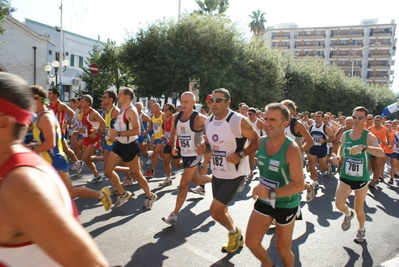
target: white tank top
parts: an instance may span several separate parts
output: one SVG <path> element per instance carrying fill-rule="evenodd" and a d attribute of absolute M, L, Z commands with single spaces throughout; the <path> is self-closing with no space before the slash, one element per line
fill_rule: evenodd
<path fill-rule="evenodd" d="M 225 118 L 221 120 L 216 120 L 213 115 L 206 120 L 206 135 L 212 151 L 211 167 L 212 173 L 214 176 L 220 179 L 234 179 L 246 175 L 250 172 L 248 157 L 241 159 L 240 163 L 236 164 L 229 162 L 227 162 L 226 157 L 234 153 L 242 151 L 247 139 L 241 135 L 241 120 L 246 118 L 241 115 L 230 110 L 230 111 Z"/>
<path fill-rule="evenodd" d="M 189 157 L 198 155 L 195 150 L 196 146 L 200 144 L 203 140 L 203 130 L 195 132 L 193 128 L 195 117 L 199 114 L 194 111 L 190 118 L 186 121 L 182 122 L 180 119 L 182 112 L 179 113 L 176 118 L 176 131 L 180 146 L 180 152 L 182 157 Z"/>
<path fill-rule="evenodd" d="M 132 123 L 128 120 L 127 116 L 127 112 L 131 109 L 136 109 L 135 107 L 130 105 L 130 106 L 125 109 L 120 111 L 114 125 L 115 130 L 119 132 L 126 131 L 133 129 Z M 138 135 L 133 135 L 135 136 L 121 136 L 116 138 L 118 142 L 122 143 L 123 144 L 128 144 L 138 139 Z"/>

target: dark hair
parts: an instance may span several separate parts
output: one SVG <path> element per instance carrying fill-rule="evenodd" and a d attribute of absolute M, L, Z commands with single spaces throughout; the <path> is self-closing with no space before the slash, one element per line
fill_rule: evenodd
<path fill-rule="evenodd" d="M 108 98 L 111 98 L 114 104 L 116 102 L 117 98 L 116 93 L 112 90 L 108 90 L 104 93 L 108 94 Z"/>
<path fill-rule="evenodd" d="M 231 98 L 230 94 L 228 90 L 224 88 L 217 88 L 219 89 L 215 89 L 211 92 L 214 93 L 223 93 L 227 99 L 226 101 L 231 99 Z"/>
<path fill-rule="evenodd" d="M 21 78 L 15 75 L 3 72 L 0 72 L 0 97 L 9 102 L 23 109 L 34 112 L 33 111 L 35 107 L 34 104 L 32 91 L 29 88 L 28 84 Z M 15 139 L 22 139 L 22 138 L 26 132 L 27 126 L 17 123 L 16 122 L 14 130 L 14 135 Z"/>
<path fill-rule="evenodd" d="M 266 111 L 270 109 L 271 110 L 280 110 L 281 113 L 283 117 L 283 121 L 288 121 L 290 118 L 290 112 L 289 110 L 284 104 L 280 103 L 270 103 L 272 104 L 268 104 L 265 108 L 265 112 Z"/>
<path fill-rule="evenodd" d="M 43 99 L 46 99 L 46 92 L 44 88 L 42 86 L 38 85 L 34 85 L 30 86 L 30 87 L 32 91 L 33 95 L 37 95 Z"/>
<path fill-rule="evenodd" d="M 76 103 L 78 100 L 75 98 L 71 98 L 69 101 L 69 102 Z"/>
<path fill-rule="evenodd" d="M 172 113 L 176 112 L 175 111 L 175 107 L 174 104 L 170 103 L 166 103 L 165 102 L 164 107 L 167 106 L 168 106 L 168 110 L 173 112 Z"/>
<path fill-rule="evenodd" d="M 359 107 L 355 107 L 353 111 L 354 113 L 356 111 L 365 112 L 365 116 L 369 115 L 368 114 L 368 111 L 365 107 L 361 106 L 357 106 Z"/>
<path fill-rule="evenodd" d="M 49 89 L 50 92 L 51 90 L 53 94 L 57 95 L 58 98 L 60 95 L 60 90 L 56 87 L 52 87 L 54 88 Z"/>
<path fill-rule="evenodd" d="M 125 87 L 120 89 L 122 93 L 126 96 L 130 96 L 130 99 L 133 100 L 135 96 L 133 90 L 131 88 Z M 149 100 L 154 100 L 152 99 L 151 99 Z"/>

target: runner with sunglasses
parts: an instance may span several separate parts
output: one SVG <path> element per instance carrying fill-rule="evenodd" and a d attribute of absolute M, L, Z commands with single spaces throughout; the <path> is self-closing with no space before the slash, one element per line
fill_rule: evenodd
<path fill-rule="evenodd" d="M 364 210 L 364 204 L 367 193 L 369 179 L 370 175 L 369 170 L 369 154 L 378 157 L 384 157 L 384 152 L 379 145 L 376 137 L 370 132 L 363 127 L 367 116 L 368 110 L 360 106 L 354 109 L 352 117 L 354 122 L 353 129 L 345 132 L 341 138 L 341 145 L 338 151 L 337 160 L 342 162 L 342 167 L 340 173 L 340 181 L 336 189 L 335 202 L 336 207 L 345 215 L 341 226 L 342 230 L 347 231 L 351 225 L 351 220 L 356 214 L 359 225 L 356 237 L 354 239 L 355 243 L 360 243 L 364 241 L 365 234 L 365 230 L 364 226 L 366 218 Z M 355 195 L 354 202 L 354 211 L 350 210 L 346 202 L 353 190 Z"/>

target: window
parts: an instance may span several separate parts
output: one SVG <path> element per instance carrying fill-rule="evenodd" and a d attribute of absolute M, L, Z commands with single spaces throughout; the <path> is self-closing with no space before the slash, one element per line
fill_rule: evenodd
<path fill-rule="evenodd" d="M 79 56 L 79 68 L 83 68 L 83 57 L 81 56 Z"/>
<path fill-rule="evenodd" d="M 70 66 L 73 67 L 75 66 L 75 55 L 71 54 L 70 61 Z"/>
<path fill-rule="evenodd" d="M 310 31 L 306 31 L 306 35 L 312 35 L 312 32 Z"/>
<path fill-rule="evenodd" d="M 59 61 L 60 57 L 60 53 L 58 52 L 56 52 L 55 56 L 55 60 L 58 61 Z"/>

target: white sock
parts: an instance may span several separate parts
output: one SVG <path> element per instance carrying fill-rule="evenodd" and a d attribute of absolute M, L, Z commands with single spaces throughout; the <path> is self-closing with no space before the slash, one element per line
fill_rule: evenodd
<path fill-rule="evenodd" d="M 234 226 L 234 228 L 229 231 L 229 233 L 233 234 L 237 232 L 237 228 Z"/>
<path fill-rule="evenodd" d="M 104 195 L 100 190 L 100 194 L 101 194 L 99 198 L 97 199 L 99 200 L 104 197 Z"/>
<path fill-rule="evenodd" d="M 352 215 L 351 211 L 349 209 L 349 213 L 345 215 L 347 216 L 345 217 L 348 217 Z"/>

